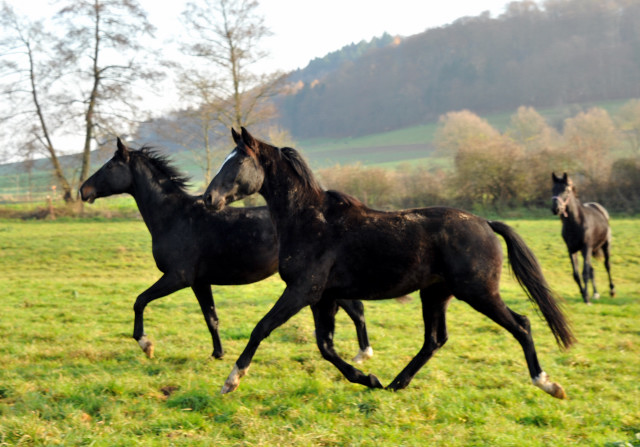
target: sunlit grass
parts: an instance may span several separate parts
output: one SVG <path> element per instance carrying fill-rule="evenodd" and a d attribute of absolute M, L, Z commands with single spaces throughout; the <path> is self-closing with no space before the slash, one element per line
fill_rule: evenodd
<path fill-rule="evenodd" d="M 590 445 L 607 446 L 640 445 L 640 402 L 638 398 L 640 362 L 640 289 L 637 278 L 640 261 L 639 220 L 614 219 L 613 269 L 618 295 L 612 300 L 606 293 L 606 274 L 601 262 L 596 260 L 596 275 L 603 298 L 591 306 L 584 305 L 573 282 L 558 220 L 511 220 L 538 256 L 548 280 L 562 297 L 580 343 L 567 352 L 557 348 L 552 335 L 505 268 L 501 293 L 511 308 L 530 317 L 542 367 L 566 388 L 569 400 L 555 400 L 531 385 L 522 351 L 511 335 L 463 303 L 453 300 L 448 313 L 449 342 L 428 362 L 406 390 L 394 393 L 352 385 L 330 364 L 322 359 L 315 345 L 311 312 L 306 308 L 262 342 L 250 370 L 237 391 L 221 397 L 219 390 L 257 321 L 266 313 L 285 286 L 276 276 L 254 285 L 213 287 L 226 354 L 224 360 L 210 361 L 211 341 L 197 303 L 189 289 L 151 303 L 145 312 L 147 332 L 156 345 L 156 358 L 147 359 L 132 338 L 134 298 L 159 277 L 150 253 L 151 238 L 141 221 L 0 221 L 0 366 L 0 445 L 244 445 L 248 446 L 297 445 L 417 445 L 467 446 L 472 445 Z M 393 301 L 366 303 L 366 316 L 375 356 L 362 367 L 388 384 L 418 350 L 423 336 L 419 299 L 404 304 Z M 340 354 L 349 359 L 358 351 L 353 325 L 343 312 L 339 312 L 335 343 Z"/>

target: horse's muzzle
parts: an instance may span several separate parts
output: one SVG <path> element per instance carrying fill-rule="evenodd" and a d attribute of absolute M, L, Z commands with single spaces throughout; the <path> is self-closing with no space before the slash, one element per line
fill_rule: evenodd
<path fill-rule="evenodd" d="M 214 211 L 220 211 L 225 205 L 225 201 L 224 197 L 217 195 L 214 198 L 214 195 L 210 193 L 205 193 L 203 197 L 204 202 L 207 207 L 208 208 Z"/>
<path fill-rule="evenodd" d="M 80 189 L 80 195 L 82 200 L 91 204 L 94 202 L 97 196 L 97 192 L 94 187 L 86 185 L 83 185 Z"/>

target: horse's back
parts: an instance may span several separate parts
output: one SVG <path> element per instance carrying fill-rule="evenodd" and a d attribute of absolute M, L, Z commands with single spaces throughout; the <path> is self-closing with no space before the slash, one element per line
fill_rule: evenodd
<path fill-rule="evenodd" d="M 390 212 L 368 210 L 353 223 L 353 228 L 341 232 L 340 245 L 329 286 L 337 288 L 348 283 L 345 296 L 357 290 L 364 293 L 357 297 L 365 299 L 387 298 L 421 289 L 437 282 L 445 281 L 451 284 L 461 277 L 478 276 L 499 278 L 502 261 L 502 249 L 498 239 L 486 220 L 465 211 L 443 207 L 433 207 Z"/>
<path fill-rule="evenodd" d="M 606 219 L 607 222 L 609 222 L 610 218 L 609 214 L 605 208 L 600 204 L 596 202 L 586 202 L 588 203 L 584 203 L 584 206 L 595 210 L 602 214 Z"/>

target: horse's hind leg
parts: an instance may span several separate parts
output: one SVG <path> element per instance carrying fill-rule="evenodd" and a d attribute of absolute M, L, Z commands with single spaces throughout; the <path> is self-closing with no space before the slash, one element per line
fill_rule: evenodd
<path fill-rule="evenodd" d="M 218 330 L 219 322 L 210 285 L 205 283 L 193 284 L 192 289 L 198 301 L 206 323 L 212 338 L 213 348 L 212 357 L 218 359 L 222 358 L 224 354 Z"/>
<path fill-rule="evenodd" d="M 554 397 L 562 399 L 566 397 L 564 390 L 559 384 L 550 381 L 547 374 L 543 371 L 539 363 L 533 340 L 529 321 L 526 316 L 517 314 L 507 307 L 501 298 L 498 292 L 494 292 L 482 297 L 471 296 L 467 295 L 455 295 L 460 299 L 470 304 L 473 308 L 487 316 L 512 334 L 520 344 L 523 350 L 529 371 L 533 384 Z"/>
<path fill-rule="evenodd" d="M 356 330 L 359 347 L 359 353 L 352 359 L 356 363 L 361 363 L 373 356 L 373 351 L 369 341 L 364 314 L 364 307 L 362 302 L 358 300 L 338 300 L 337 302 L 339 306 L 343 308 L 348 315 L 352 320 L 355 326 Z"/>
<path fill-rule="evenodd" d="M 154 284 L 138 296 L 134 305 L 134 311 L 135 313 L 133 337 L 138 343 L 143 351 L 149 358 L 153 357 L 154 348 L 153 343 L 149 340 L 144 331 L 144 326 L 143 313 L 148 303 L 154 300 L 168 295 L 185 287 L 183 283 L 179 281 L 172 275 L 165 274 Z"/>
<path fill-rule="evenodd" d="M 376 376 L 372 375 L 366 375 L 361 371 L 344 361 L 335 351 L 333 343 L 333 336 L 335 325 L 335 314 L 337 310 L 337 304 L 335 300 L 329 299 L 323 299 L 311 306 L 313 313 L 315 324 L 317 344 L 323 358 L 327 360 L 337 367 L 348 380 L 354 383 L 358 383 L 373 388 L 383 388 Z"/>
<path fill-rule="evenodd" d="M 610 270 L 610 260 L 609 241 L 608 241 L 603 245 L 602 249 L 604 256 L 604 264 L 608 274 L 610 291 L 610 296 L 615 296 L 616 290 L 615 292 L 615 287 L 612 281 L 612 278 Z"/>
<path fill-rule="evenodd" d="M 422 311 L 425 328 L 424 343 L 422 347 L 418 353 L 410 362 L 386 388 L 392 390 L 396 391 L 407 387 L 415 375 L 426 363 L 438 349 L 444 345 L 448 338 L 446 324 L 446 309 L 451 297 L 451 292 L 442 284 L 438 284 L 420 291 L 420 295 L 422 302 Z"/>

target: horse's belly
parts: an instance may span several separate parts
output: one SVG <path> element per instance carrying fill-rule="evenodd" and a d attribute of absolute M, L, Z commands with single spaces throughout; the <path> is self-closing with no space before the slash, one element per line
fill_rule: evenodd
<path fill-rule="evenodd" d="M 358 268 L 352 269 L 347 275 L 336 275 L 330 278 L 327 285 L 327 289 L 333 297 L 340 299 L 354 299 L 373 300 L 393 298 L 401 296 L 426 287 L 431 284 L 443 280 L 440 276 L 432 274 L 426 266 L 418 266 L 414 268 L 408 268 L 367 269 Z"/>

